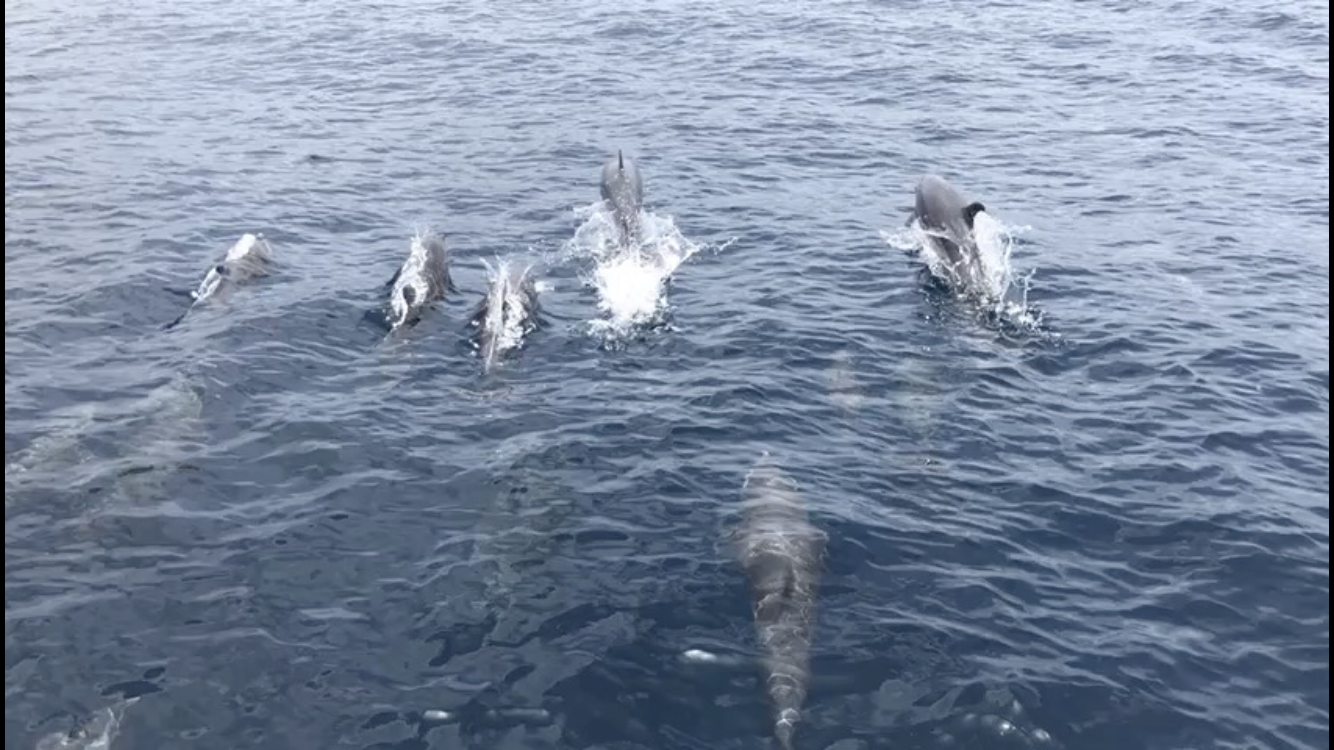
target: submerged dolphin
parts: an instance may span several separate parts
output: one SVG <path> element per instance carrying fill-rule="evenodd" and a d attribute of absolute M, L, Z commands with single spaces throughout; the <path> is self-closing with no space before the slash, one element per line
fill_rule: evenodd
<path fill-rule="evenodd" d="M 980 202 L 970 202 L 944 178 L 934 174 L 927 174 L 920 179 L 915 191 L 915 209 L 914 216 L 928 233 L 929 239 L 948 266 L 955 279 L 966 285 L 980 273 L 976 239 L 973 232 L 975 217 L 987 208 Z"/>
<path fill-rule="evenodd" d="M 426 231 L 413 236 L 407 258 L 387 284 L 389 288 L 389 308 L 388 321 L 392 332 L 417 323 L 428 306 L 443 298 L 452 287 L 448 264 L 448 254 L 444 240 L 432 232 Z"/>
<path fill-rule="evenodd" d="M 523 337 L 536 326 L 538 308 L 537 301 L 537 289 L 529 267 L 516 268 L 501 260 L 495 267 L 487 264 L 489 279 L 487 292 L 474 311 L 470 323 L 476 327 L 475 340 L 484 369 L 488 371 L 496 365 L 505 352 L 519 345 Z"/>
<path fill-rule="evenodd" d="M 601 195 L 613 212 L 621 243 L 627 245 L 638 242 L 641 223 L 641 213 L 643 195 L 642 180 L 638 169 L 634 162 L 618 149 L 617 155 L 608 160 L 604 166 L 601 181 Z"/>
<path fill-rule="evenodd" d="M 809 653 L 815 619 L 815 599 L 828 535 L 810 523 L 796 484 L 778 469 L 766 452 L 747 475 L 742 490 L 742 520 L 734 534 L 735 551 L 747 575 L 752 592 L 753 615 L 758 644 L 763 651 L 767 687 L 774 715 L 774 736 L 783 750 L 791 750 L 795 729 L 806 695 L 809 676 Z"/>

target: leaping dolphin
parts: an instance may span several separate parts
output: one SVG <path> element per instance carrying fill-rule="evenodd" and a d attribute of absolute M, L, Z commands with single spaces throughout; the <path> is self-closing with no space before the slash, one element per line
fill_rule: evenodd
<path fill-rule="evenodd" d="M 968 286 L 981 272 L 976 239 L 973 232 L 975 217 L 987 209 L 982 203 L 968 200 L 952 185 L 939 175 L 927 174 L 920 179 L 915 191 L 915 217 L 927 232 L 929 239 L 948 266 L 956 281 Z"/>
<path fill-rule="evenodd" d="M 603 200 L 607 202 L 613 213 L 617 227 L 621 244 L 628 245 L 638 243 L 641 224 L 641 215 L 643 195 L 642 179 L 634 161 L 618 150 L 617 154 L 606 162 L 603 169 L 601 184 L 601 193 Z"/>
<path fill-rule="evenodd" d="M 766 682 L 774 717 L 774 736 L 782 750 L 791 750 L 797 720 L 806 697 L 809 674 L 809 654 L 815 619 L 815 599 L 828 535 L 810 523 L 796 483 L 786 477 L 765 452 L 747 475 L 742 490 L 742 520 L 735 532 L 735 550 L 750 583 L 757 641 L 764 653 Z"/>

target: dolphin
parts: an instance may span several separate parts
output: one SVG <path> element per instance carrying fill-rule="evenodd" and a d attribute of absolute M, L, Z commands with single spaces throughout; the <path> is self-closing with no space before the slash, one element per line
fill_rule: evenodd
<path fill-rule="evenodd" d="M 120 728 L 121 722 L 126 709 L 138 701 L 139 697 L 133 697 L 119 702 L 115 705 L 101 708 L 66 732 L 59 732 L 48 735 L 39 740 L 35 750 L 109 750 Z"/>
<path fill-rule="evenodd" d="M 223 258 L 210 268 L 196 289 L 190 292 L 191 306 L 166 327 L 171 329 L 184 320 L 190 309 L 214 301 L 221 301 L 229 297 L 239 284 L 253 277 L 265 275 L 272 261 L 272 248 L 262 233 L 245 233 L 229 249 Z"/>
<path fill-rule="evenodd" d="M 638 169 L 633 160 L 625 156 L 619 149 L 616 156 L 609 159 L 604 165 L 601 182 L 601 195 L 613 212 L 621 244 L 628 245 L 638 242 L 641 225 L 641 213 L 643 197 L 642 179 Z"/>
<path fill-rule="evenodd" d="M 389 310 L 388 321 L 392 332 L 416 324 L 428 306 L 444 298 L 445 294 L 453 288 L 448 266 L 448 254 L 444 240 L 429 230 L 413 236 L 407 258 L 386 285 L 389 289 Z"/>
<path fill-rule="evenodd" d="M 920 179 L 916 187 L 914 217 L 929 234 L 929 239 L 948 266 L 955 279 L 965 283 L 976 278 L 980 271 L 976 240 L 973 233 L 975 217 L 987 209 L 983 204 L 975 201 L 970 202 L 952 185 L 939 175 L 927 174 Z"/>
<path fill-rule="evenodd" d="M 518 268 L 499 260 L 494 267 L 487 263 L 489 280 L 486 293 L 471 316 L 470 324 L 475 327 L 474 337 L 484 369 L 489 371 L 498 363 L 505 352 L 521 343 L 523 337 L 536 326 L 538 310 L 537 289 L 529 267 Z"/>
<path fill-rule="evenodd" d="M 204 303 L 211 299 L 223 297 L 242 281 L 265 273 L 272 259 L 272 249 L 263 234 L 246 233 L 229 249 L 225 257 L 211 269 L 191 296 L 196 304 Z"/>
<path fill-rule="evenodd" d="M 763 663 L 774 719 L 774 736 L 782 750 L 791 750 L 796 723 L 806 696 L 809 675 L 809 652 L 815 620 L 815 601 L 828 535 L 811 524 L 796 484 L 781 471 L 765 452 L 750 471 L 743 483 L 741 505 L 742 519 L 734 531 L 735 552 L 747 576 L 752 592 L 752 609 L 758 644 L 764 653 Z"/>

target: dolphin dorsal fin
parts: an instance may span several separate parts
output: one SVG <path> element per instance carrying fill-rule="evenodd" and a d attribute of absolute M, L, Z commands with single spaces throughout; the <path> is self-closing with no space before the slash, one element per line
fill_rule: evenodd
<path fill-rule="evenodd" d="M 618 148 L 618 164 L 620 170 L 624 170 L 624 165 L 623 152 Z"/>
<path fill-rule="evenodd" d="M 963 217 L 969 230 L 973 229 L 975 218 L 977 214 L 986 211 L 986 207 L 980 202 L 974 201 L 963 208 Z"/>

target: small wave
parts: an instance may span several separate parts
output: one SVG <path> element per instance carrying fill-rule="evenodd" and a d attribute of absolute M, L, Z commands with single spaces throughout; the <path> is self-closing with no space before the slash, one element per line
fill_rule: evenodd
<path fill-rule="evenodd" d="M 589 322 L 590 330 L 610 345 L 634 336 L 642 330 L 660 327 L 666 324 L 670 310 L 667 287 L 673 272 L 703 247 L 683 235 L 672 217 L 643 211 L 642 242 L 628 247 L 619 245 L 616 227 L 609 211 L 599 202 L 576 211 L 583 221 L 566 247 L 566 255 L 572 259 L 589 258 L 595 263 L 592 272 L 584 277 L 584 282 L 597 290 L 600 317 Z"/>

